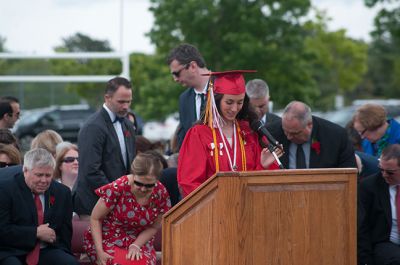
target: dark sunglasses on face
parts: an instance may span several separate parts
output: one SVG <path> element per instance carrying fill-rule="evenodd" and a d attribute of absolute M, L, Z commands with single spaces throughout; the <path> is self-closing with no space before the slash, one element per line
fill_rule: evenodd
<path fill-rule="evenodd" d="M 1 162 L 0 160 L 0 168 L 2 168 L 11 166 L 15 166 L 17 164 L 11 163 Z"/>
<path fill-rule="evenodd" d="M 133 181 L 136 186 L 140 187 L 151 188 L 155 187 L 156 183 L 146 184 L 143 183 L 135 180 Z"/>
<path fill-rule="evenodd" d="M 78 157 L 65 157 L 62 161 L 66 163 L 73 163 L 75 160 L 78 161 Z"/>
<path fill-rule="evenodd" d="M 384 169 L 380 167 L 379 168 L 382 173 L 386 172 L 386 174 L 391 176 L 395 174 L 399 169 L 389 170 Z"/>
<path fill-rule="evenodd" d="M 189 69 L 187 68 L 191 65 L 189 63 L 187 64 L 185 64 L 180 70 L 172 72 L 171 74 L 177 78 L 179 78 L 180 74 L 184 69 Z"/>

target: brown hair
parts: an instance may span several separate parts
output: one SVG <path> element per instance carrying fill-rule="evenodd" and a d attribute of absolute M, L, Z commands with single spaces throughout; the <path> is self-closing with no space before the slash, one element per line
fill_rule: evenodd
<path fill-rule="evenodd" d="M 375 104 L 369 103 L 363 105 L 356 110 L 356 112 L 353 117 L 353 122 L 357 121 L 365 128 L 363 129 L 373 130 L 377 129 L 385 123 L 387 119 L 387 115 L 386 111 L 383 106 Z"/>
<path fill-rule="evenodd" d="M 163 167 L 158 157 L 153 154 L 145 152 L 137 154 L 134 160 L 131 165 L 131 170 L 132 174 L 140 176 L 152 175 L 157 177 L 158 178 L 160 177 Z"/>
<path fill-rule="evenodd" d="M 61 136 L 56 132 L 53 130 L 45 130 L 37 135 L 32 141 L 31 145 L 31 149 L 38 148 L 42 148 L 48 151 L 55 157 L 56 153 L 56 146 L 63 141 Z"/>
<path fill-rule="evenodd" d="M 22 162 L 21 155 L 18 149 L 16 149 L 13 145 L 9 144 L 0 144 L 0 154 L 4 154 L 8 156 L 12 164 L 21 164 Z"/>
<path fill-rule="evenodd" d="M 56 159 L 56 164 L 53 177 L 55 178 L 53 179 L 61 179 L 62 173 L 60 168 L 66 153 L 71 150 L 74 150 L 78 152 L 78 147 L 74 144 L 67 142 L 63 142 L 58 145 L 57 146 L 56 151 L 57 149 L 55 161 Z"/>
<path fill-rule="evenodd" d="M 381 159 L 387 161 L 392 159 L 396 159 L 397 161 L 397 165 L 400 166 L 400 144 L 393 144 L 383 149 L 381 156 Z"/>

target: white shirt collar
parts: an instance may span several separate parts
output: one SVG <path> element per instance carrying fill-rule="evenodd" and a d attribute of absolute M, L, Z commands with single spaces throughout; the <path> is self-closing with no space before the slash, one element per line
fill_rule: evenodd
<path fill-rule="evenodd" d="M 107 112 L 112 122 L 115 120 L 116 116 L 116 114 L 115 114 L 107 107 L 105 103 L 104 102 L 103 107 Z"/>

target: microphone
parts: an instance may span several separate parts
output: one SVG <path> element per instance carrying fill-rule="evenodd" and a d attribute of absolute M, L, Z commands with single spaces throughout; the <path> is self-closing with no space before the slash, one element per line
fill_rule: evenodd
<path fill-rule="evenodd" d="M 276 154 L 274 150 L 274 147 L 281 149 L 281 145 L 279 143 L 269 132 L 265 127 L 263 121 L 259 120 L 261 121 L 253 121 L 250 126 L 252 130 L 257 132 L 260 136 L 260 134 L 266 136 L 269 142 L 267 146 L 268 149 L 272 154 L 277 162 L 280 169 L 284 169 L 284 167 Z"/>
<path fill-rule="evenodd" d="M 265 125 L 263 121 L 259 120 L 260 121 L 253 121 L 250 126 L 252 130 L 257 132 L 260 134 L 265 136 L 272 145 L 280 147 L 280 146 L 279 142 L 275 139 L 265 127 Z"/>

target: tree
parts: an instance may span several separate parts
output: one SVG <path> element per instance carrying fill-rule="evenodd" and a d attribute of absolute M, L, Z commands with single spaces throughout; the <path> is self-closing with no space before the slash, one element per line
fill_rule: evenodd
<path fill-rule="evenodd" d="M 91 52 L 89 51 L 107 52 L 112 51 L 112 47 L 111 49 L 109 42 L 106 40 L 97 40 L 93 39 L 88 36 L 78 32 L 76 34 L 66 38 L 63 38 L 63 44 L 60 46 L 58 46 L 54 49 L 58 52 Z"/>
<path fill-rule="evenodd" d="M 380 97 L 400 97 L 400 9 L 399 5 L 393 5 L 393 3 L 400 3 L 400 0 L 365 0 L 365 4 L 371 7 L 375 6 L 378 2 L 382 2 L 382 7 L 378 13 L 374 20 L 374 29 L 371 34 L 372 40 L 369 51 L 368 74 L 367 78 L 365 82 L 371 83 L 374 89 L 374 95 Z"/>
<path fill-rule="evenodd" d="M 367 46 L 365 43 L 346 37 L 346 31 L 342 29 L 332 32 L 328 32 L 326 23 L 327 19 L 324 13 L 317 11 L 317 22 L 308 22 L 306 26 L 309 30 L 309 35 L 305 40 L 307 53 L 310 54 L 309 61 L 312 66 L 313 77 L 316 82 L 320 92 L 323 96 L 318 98 L 313 105 L 319 109 L 326 110 L 333 108 L 334 104 L 334 99 L 336 95 L 344 95 L 353 91 L 362 80 L 367 68 Z"/>
<path fill-rule="evenodd" d="M 122 71 L 121 63 L 116 60 L 106 59 L 84 59 L 74 60 L 52 60 L 52 71 L 54 74 L 75 75 L 93 75 L 97 74 L 106 75 L 117 75 Z M 60 52 L 99 52 L 112 51 L 108 41 L 106 40 L 95 40 L 79 32 L 74 35 L 62 39 L 63 43 L 55 48 L 55 51 Z M 82 97 L 88 101 L 92 106 L 99 106 L 103 101 L 103 97 L 104 85 L 93 83 L 85 83 L 83 84 L 68 84 L 67 89 L 71 91 L 75 91 Z"/>
<path fill-rule="evenodd" d="M 130 55 L 132 82 L 134 88 L 132 108 L 144 118 L 148 120 L 151 119 L 163 119 L 169 114 L 177 111 L 179 94 L 182 92 L 182 88 L 173 81 L 168 68 L 163 57 L 158 55 L 148 55 L 137 53 L 135 53 Z"/>
<path fill-rule="evenodd" d="M 5 46 L 6 38 L 5 38 L 1 36 L 0 37 L 0 52 L 5 52 L 6 50 Z"/>
<path fill-rule="evenodd" d="M 306 19 L 310 6 L 310 0 L 287 0 L 283 1 L 245 0 L 232 1 L 228 0 L 206 0 L 202 1 L 190 0 L 186 1 L 174 0 L 165 1 L 159 0 L 151 0 L 152 5 L 150 10 L 154 13 L 155 23 L 149 34 L 151 41 L 156 45 L 158 54 L 167 54 L 171 48 L 182 42 L 186 42 L 196 45 L 203 54 L 210 68 L 217 71 L 232 69 L 257 69 L 258 73 L 247 78 L 262 78 L 266 80 L 271 88 L 273 100 L 282 106 L 294 99 L 312 102 L 319 94 L 311 73 L 304 47 L 304 38 L 307 34 L 301 22 Z"/>

